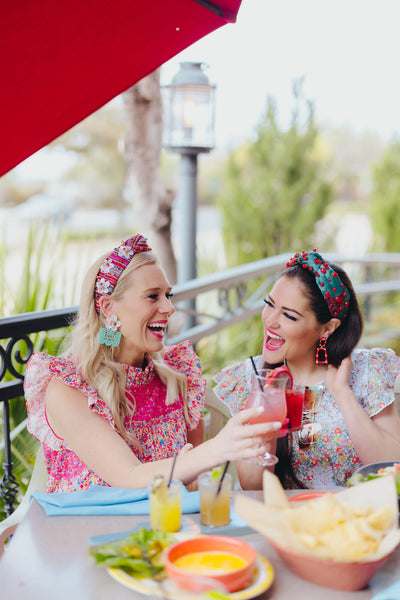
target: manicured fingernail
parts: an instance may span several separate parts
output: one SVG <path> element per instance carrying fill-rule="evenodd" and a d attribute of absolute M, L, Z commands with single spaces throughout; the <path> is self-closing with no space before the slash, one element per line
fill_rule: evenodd
<path fill-rule="evenodd" d="M 274 422 L 273 421 L 272 426 L 274 430 L 280 429 L 282 425 L 281 422 Z"/>
<path fill-rule="evenodd" d="M 264 408 L 262 406 L 258 406 L 257 408 L 256 406 L 256 412 L 259 413 L 260 413 L 264 412 Z"/>

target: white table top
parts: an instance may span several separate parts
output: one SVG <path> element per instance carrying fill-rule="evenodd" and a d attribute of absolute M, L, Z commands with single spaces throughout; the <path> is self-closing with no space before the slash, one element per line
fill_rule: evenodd
<path fill-rule="evenodd" d="M 30 508 L 10 542 L 0 562 L 0 599 L 5 600 L 84 600 L 142 600 L 146 597 L 120 584 L 112 578 L 104 568 L 98 567 L 88 553 L 88 539 L 94 535 L 130 530 L 140 523 L 150 520 L 148 516 L 75 516 L 47 517 L 43 509 L 36 501 L 32 501 Z M 370 600 L 376 592 L 389 586 L 400 578 L 400 546 L 374 577 L 366 589 L 356 592 L 346 592 L 323 588 L 307 582 L 292 574 L 263 536 L 257 533 L 241 536 L 254 546 L 256 550 L 270 561 L 275 571 L 275 578 L 271 588 L 258 597 L 264 600 Z M 260 500 L 262 492 L 246 492 Z M 198 523 L 200 515 L 187 515 Z"/>

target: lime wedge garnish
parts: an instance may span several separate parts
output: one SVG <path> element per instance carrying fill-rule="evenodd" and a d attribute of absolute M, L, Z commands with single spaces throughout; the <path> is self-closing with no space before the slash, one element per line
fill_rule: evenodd
<path fill-rule="evenodd" d="M 221 466 L 219 467 L 214 467 L 211 472 L 211 479 L 214 481 L 218 479 L 221 476 L 222 472 L 222 468 Z"/>

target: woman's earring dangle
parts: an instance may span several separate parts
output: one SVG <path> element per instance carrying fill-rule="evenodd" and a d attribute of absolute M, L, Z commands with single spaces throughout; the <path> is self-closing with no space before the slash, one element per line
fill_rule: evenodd
<path fill-rule="evenodd" d="M 319 342 L 319 344 L 316 350 L 316 354 L 315 359 L 316 364 L 328 364 L 328 359 L 326 347 L 327 338 L 321 338 Z"/>
<path fill-rule="evenodd" d="M 111 317 L 106 317 L 106 328 L 101 328 L 99 334 L 99 340 L 100 344 L 104 344 L 107 346 L 111 346 L 118 347 L 121 337 L 121 332 L 118 331 L 118 328 L 121 324 L 116 315 L 112 315 Z"/>

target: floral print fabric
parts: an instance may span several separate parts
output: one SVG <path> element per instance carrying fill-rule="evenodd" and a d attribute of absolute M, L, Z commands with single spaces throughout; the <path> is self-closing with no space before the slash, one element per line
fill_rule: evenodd
<path fill-rule="evenodd" d="M 145 369 L 124 365 L 127 375 L 126 391 L 128 399 L 135 398 L 136 409 L 132 417 L 126 419 L 125 426 L 127 430 L 135 435 L 140 444 L 139 448 L 129 445 L 141 463 L 171 457 L 187 443 L 187 429 L 192 430 L 196 428 L 203 414 L 206 380 L 202 377 L 200 362 L 189 341 L 165 349 L 164 361 L 174 369 L 185 374 L 187 378 L 187 398 L 189 421 L 187 425 L 184 417 L 183 402 L 181 397 L 167 407 L 166 402 L 166 388 L 155 372 L 153 362 L 149 359 Z M 95 389 L 83 380 L 70 358 L 54 357 L 41 353 L 34 353 L 28 363 L 26 371 L 24 385 L 28 416 L 28 429 L 43 445 L 48 476 L 47 492 L 58 492 L 77 491 L 95 485 L 107 485 L 69 449 L 62 439 L 56 436 L 48 424 L 45 409 L 45 392 L 52 377 L 56 377 L 61 382 L 79 390 L 87 396 L 89 408 L 100 415 L 115 429 L 111 412 L 108 407 L 99 397 Z"/>
<path fill-rule="evenodd" d="M 293 434 L 293 469 L 296 476 L 310 488 L 343 486 L 350 475 L 361 465 L 345 425 L 341 411 L 328 391 L 323 387 L 316 420 L 321 424 L 321 432 L 316 442 L 303 448 L 299 447 L 297 433 Z M 394 384 L 400 369 L 400 359 L 391 349 L 375 348 L 370 350 L 360 349 L 354 350 L 352 354 L 353 367 L 350 379 L 350 386 L 358 401 L 370 417 L 375 416 L 387 406 L 394 402 Z M 250 381 L 252 369 L 251 361 L 247 360 L 227 367 L 215 376 L 216 385 L 214 389 L 218 396 L 229 405 L 234 414 L 243 408 L 250 389 Z M 262 355 L 255 358 L 257 368 L 261 368 L 263 364 Z"/>

